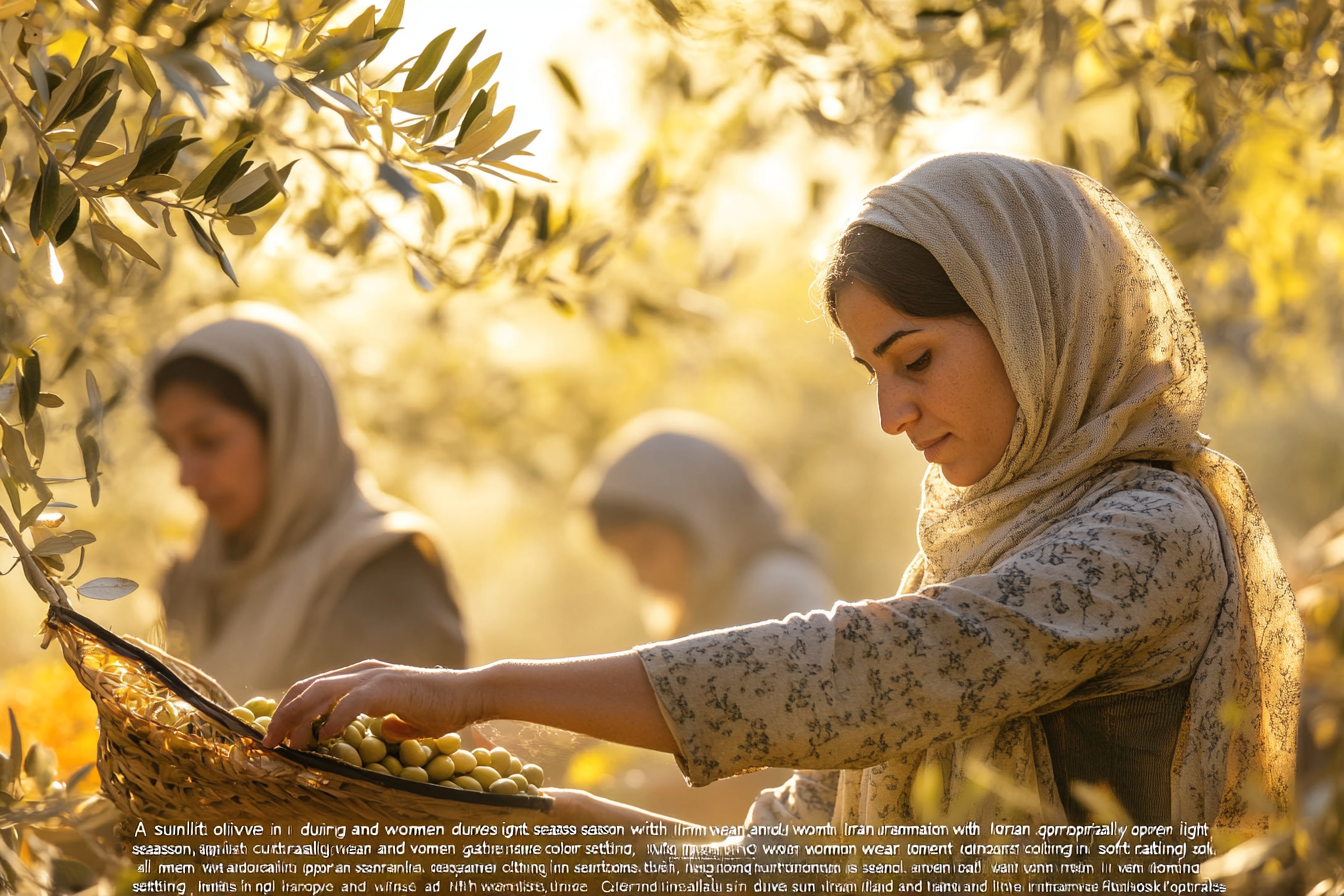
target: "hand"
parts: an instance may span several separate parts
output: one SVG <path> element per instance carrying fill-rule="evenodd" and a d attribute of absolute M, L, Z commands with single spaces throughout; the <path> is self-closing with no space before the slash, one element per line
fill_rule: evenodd
<path fill-rule="evenodd" d="M 312 723 L 325 714 L 331 713 L 317 736 L 321 739 L 337 736 L 361 713 L 379 717 L 395 713 L 403 723 L 396 732 L 403 737 L 442 735 L 483 719 L 480 689 L 468 686 L 472 672 L 446 669 L 428 669 L 367 660 L 357 664 L 307 678 L 291 686 L 275 711 L 263 743 L 272 748 L 286 741 L 295 749 L 305 749 L 313 742 Z"/>

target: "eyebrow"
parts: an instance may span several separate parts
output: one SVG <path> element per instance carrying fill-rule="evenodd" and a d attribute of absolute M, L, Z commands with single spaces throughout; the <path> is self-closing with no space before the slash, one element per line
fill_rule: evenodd
<path fill-rule="evenodd" d="M 899 330 L 893 333 L 873 348 L 872 352 L 875 357 L 882 357 L 888 349 L 898 341 L 906 336 L 921 332 L 918 328 L 914 330 Z"/>

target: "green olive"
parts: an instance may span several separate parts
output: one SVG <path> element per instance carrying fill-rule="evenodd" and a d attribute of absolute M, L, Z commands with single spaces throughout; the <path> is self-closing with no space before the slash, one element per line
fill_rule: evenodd
<path fill-rule="evenodd" d="M 442 786 L 454 789 L 462 789 L 459 785 L 455 784 L 452 780 L 441 780 L 443 781 L 435 782 Z"/>
<path fill-rule="evenodd" d="M 437 746 L 441 754 L 450 755 L 461 749 L 461 737 L 455 733 L 449 733 L 436 739 Z"/>
<path fill-rule="evenodd" d="M 514 774 L 507 777 L 508 780 L 512 780 L 517 786 L 519 792 L 525 792 L 530 783 L 522 774 Z"/>
<path fill-rule="evenodd" d="M 440 754 L 431 759 L 425 767 L 431 782 L 437 783 L 452 778 L 456 771 L 452 759 L 448 756 Z"/>
<path fill-rule="evenodd" d="M 502 778 L 490 765 L 478 765 L 469 775 L 477 780 L 485 787 L 487 787 Z"/>
<path fill-rule="evenodd" d="M 512 759 L 510 752 L 506 748 L 500 747 L 495 747 L 489 751 L 489 757 L 488 764 L 503 776 L 508 775 Z"/>
<path fill-rule="evenodd" d="M 372 771 L 378 774 L 389 775 L 390 777 L 390 773 L 385 766 L 378 762 L 369 762 L 364 765 L 365 769 Z"/>
<path fill-rule="evenodd" d="M 516 795 L 519 791 L 518 785 L 511 778 L 501 778 L 490 784 L 489 789 L 490 793 L 501 795 Z"/>
<path fill-rule="evenodd" d="M 373 718 L 367 723 L 366 728 L 367 732 L 373 736 L 382 739 L 382 730 L 383 718 Z"/>
<path fill-rule="evenodd" d="M 520 773 L 527 779 L 529 783 L 537 787 L 541 786 L 544 780 L 544 770 L 538 765 L 529 763 L 523 766 Z"/>
<path fill-rule="evenodd" d="M 484 789 L 479 781 L 475 778 L 469 775 L 461 775 L 452 779 L 452 782 L 462 789 L 477 792 L 483 792 Z"/>
<path fill-rule="evenodd" d="M 503 773 L 509 776 L 520 773 L 522 769 L 523 763 L 516 757 L 511 757 L 508 771 Z"/>
<path fill-rule="evenodd" d="M 378 762 L 388 755 L 386 744 L 378 738 L 366 735 L 356 747 L 365 763 Z"/>
<path fill-rule="evenodd" d="M 362 767 L 364 763 L 358 751 L 348 743 L 342 741 L 335 744 L 332 748 L 332 754 L 342 761 Z"/>
<path fill-rule="evenodd" d="M 403 764 L 394 756 L 389 754 L 381 760 L 381 764 L 394 776 L 399 776 L 403 768 Z"/>
<path fill-rule="evenodd" d="M 475 769 L 478 763 L 473 753 L 459 749 L 451 754 L 450 758 L 453 760 L 455 767 L 460 774 L 468 774 Z"/>
<path fill-rule="evenodd" d="M 267 732 L 271 720 L 271 716 L 261 716 L 254 719 L 253 724 L 254 727 L 259 728 L 262 732 Z"/>
<path fill-rule="evenodd" d="M 344 741 L 352 746 L 358 747 L 364 738 L 363 728 L 355 723 L 351 723 L 344 731 L 342 737 Z"/>
<path fill-rule="evenodd" d="M 536 796 L 540 795 L 540 789 L 535 785 L 529 784 L 526 790 L 527 795 L 532 796 Z"/>
<path fill-rule="evenodd" d="M 425 765 L 430 758 L 427 750 L 417 740 L 407 740 L 400 744 L 398 756 L 403 766 L 412 767 L 420 767 Z"/>
<path fill-rule="evenodd" d="M 399 776 L 403 779 L 425 783 L 429 783 L 429 777 L 425 769 L 418 767 L 404 767 Z"/>
<path fill-rule="evenodd" d="M 440 754 L 435 738 L 422 738 L 417 740 L 427 752 L 427 756 L 431 759 Z"/>
<path fill-rule="evenodd" d="M 476 760 L 477 765 L 491 765 L 491 760 L 490 751 L 484 748 L 478 747 L 471 751 Z"/>
<path fill-rule="evenodd" d="M 229 710 L 232 715 L 246 723 L 252 723 L 255 719 L 254 713 L 246 707 L 240 706 Z"/>
<path fill-rule="evenodd" d="M 244 704 L 244 708 L 250 711 L 254 716 L 271 715 L 274 709 L 271 701 L 264 697 L 257 696 L 250 699 Z"/>

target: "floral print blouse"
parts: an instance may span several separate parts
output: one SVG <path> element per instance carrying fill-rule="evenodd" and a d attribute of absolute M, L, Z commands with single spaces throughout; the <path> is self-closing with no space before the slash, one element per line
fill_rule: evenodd
<path fill-rule="evenodd" d="M 1214 620 L 1230 580 L 1216 520 L 1198 484 L 1186 475 L 1146 464 L 1122 463 L 1100 470 L 1089 493 L 1066 513 L 1026 538 L 987 574 L 973 575 L 883 600 L 835 604 L 834 608 L 638 648 L 680 753 L 679 761 L 689 781 L 697 785 L 767 766 L 803 769 L 788 785 L 758 798 L 749 823 L 831 820 L 836 824 L 899 824 L 913 820 L 912 792 L 921 769 L 937 771 L 943 812 L 990 822 L 1008 816 L 1064 820 L 1039 716 L 1087 699 L 1170 685 L 1190 678 L 1214 631 Z"/>

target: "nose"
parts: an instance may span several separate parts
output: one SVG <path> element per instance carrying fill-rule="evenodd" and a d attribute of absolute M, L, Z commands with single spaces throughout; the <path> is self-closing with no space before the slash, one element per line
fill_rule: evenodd
<path fill-rule="evenodd" d="M 891 435 L 900 435 L 919 419 L 920 412 L 911 390 L 897 383 L 879 377 L 877 388 L 877 399 L 881 426 L 884 432 Z"/>
<path fill-rule="evenodd" d="M 179 467 L 179 484 L 183 487 L 194 488 L 199 484 L 200 476 L 200 464 L 187 453 L 178 453 Z"/>

